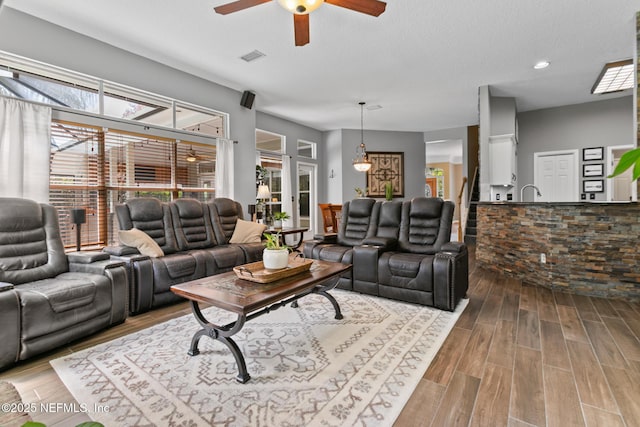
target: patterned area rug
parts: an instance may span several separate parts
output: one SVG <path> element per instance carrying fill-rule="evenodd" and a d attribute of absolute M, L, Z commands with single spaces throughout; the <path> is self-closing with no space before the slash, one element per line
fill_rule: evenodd
<path fill-rule="evenodd" d="M 455 313 L 343 291 L 335 290 L 333 294 L 340 304 L 345 319 L 335 321 L 333 308 L 327 299 L 314 295 L 300 299 L 298 308 L 284 307 L 248 322 L 234 338 L 245 356 L 251 379 L 246 385 L 236 382 L 237 369 L 232 355 L 223 344 L 205 337 L 200 340 L 200 355 L 192 357 L 187 355 L 192 334 L 200 328 L 191 315 L 175 319 L 95 347 L 51 361 L 53 367 L 80 404 L 85 404 L 94 420 L 107 425 L 130 426 L 147 425 L 168 426 L 390 426 L 397 417 L 468 301 L 462 300 Z M 235 319 L 214 308 L 204 311 L 208 319 L 225 318 L 228 322 Z"/>

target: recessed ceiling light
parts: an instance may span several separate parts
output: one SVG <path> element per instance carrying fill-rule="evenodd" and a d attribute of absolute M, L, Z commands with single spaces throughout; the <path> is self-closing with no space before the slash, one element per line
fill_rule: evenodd
<path fill-rule="evenodd" d="M 592 94 L 602 94 L 620 91 L 634 87 L 634 66 L 633 61 L 630 59 L 605 64 L 591 91 Z"/>
<path fill-rule="evenodd" d="M 370 105 L 365 108 L 368 108 L 366 109 L 371 111 L 376 110 L 383 108 L 381 105 L 377 104 L 374 105 Z"/>
<path fill-rule="evenodd" d="M 536 63 L 533 68 L 538 70 L 541 69 L 547 68 L 550 64 L 550 62 L 546 61 L 541 61 L 537 63 Z"/>

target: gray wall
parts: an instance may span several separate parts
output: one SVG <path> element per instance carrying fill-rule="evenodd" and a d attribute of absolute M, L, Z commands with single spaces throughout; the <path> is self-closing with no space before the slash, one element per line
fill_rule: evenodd
<path fill-rule="evenodd" d="M 607 100 L 533 111 L 518 114 L 519 131 L 518 156 L 518 183 L 532 183 L 534 178 L 534 153 L 567 149 L 578 149 L 594 147 L 602 147 L 635 144 L 633 96 L 628 96 Z M 605 200 L 606 194 L 597 194 L 597 200 Z"/>
<path fill-rule="evenodd" d="M 242 93 L 142 57 L 22 13 L 3 6 L 0 16 L 0 49 L 12 53 L 93 76 L 217 110 L 231 114 L 229 137 L 240 142 L 235 145 L 235 174 L 234 178 L 235 198 L 244 205 L 255 202 L 255 174 L 244 171 L 242 166 L 250 158 L 253 166 L 255 157 L 255 111 L 239 106 Z M 259 97 L 255 103 L 259 106 Z"/>
<path fill-rule="evenodd" d="M 404 180 L 405 192 L 404 201 L 415 197 L 424 195 L 425 176 L 424 175 L 425 162 L 423 132 L 415 132 L 373 131 L 364 130 L 364 141 L 368 151 L 404 152 Z M 350 200 L 356 197 L 355 187 L 366 188 L 366 174 L 355 170 L 352 165 L 356 148 L 361 142 L 360 130 L 341 130 L 342 156 L 342 201 Z M 334 155 L 330 152 L 328 160 Z"/>
<path fill-rule="evenodd" d="M 343 180 L 344 174 L 342 170 L 342 159 L 344 156 L 342 150 L 342 130 L 324 131 L 323 138 L 323 143 L 319 150 L 323 165 L 319 174 L 322 178 L 328 178 L 319 180 L 327 184 L 323 189 L 319 188 L 318 203 L 328 203 L 339 204 L 343 203 Z"/>

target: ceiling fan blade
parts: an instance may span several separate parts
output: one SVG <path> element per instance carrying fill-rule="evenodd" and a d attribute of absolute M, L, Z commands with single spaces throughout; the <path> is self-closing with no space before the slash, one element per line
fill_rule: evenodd
<path fill-rule="evenodd" d="M 219 13 L 224 15 L 242 10 L 265 3 L 272 1 L 270 0 L 238 0 L 233 2 L 222 5 L 214 8 L 215 12 Z"/>
<path fill-rule="evenodd" d="M 325 2 L 333 5 L 342 7 L 370 15 L 374 16 L 378 16 L 384 12 L 386 7 L 386 3 L 378 0 L 325 0 Z"/>
<path fill-rule="evenodd" d="M 295 43 L 296 46 L 303 46 L 309 43 L 310 39 L 309 34 L 309 14 L 302 15 L 294 14 L 294 21 Z"/>

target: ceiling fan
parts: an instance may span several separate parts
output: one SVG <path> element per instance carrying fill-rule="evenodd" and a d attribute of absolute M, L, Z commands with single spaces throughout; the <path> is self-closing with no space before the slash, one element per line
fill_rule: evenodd
<path fill-rule="evenodd" d="M 196 162 L 208 160 L 212 160 L 209 156 L 203 155 L 196 153 L 196 149 L 195 151 L 192 146 L 187 152 L 185 158 L 186 161 L 191 163 Z"/>
<path fill-rule="evenodd" d="M 309 41 L 309 14 L 318 8 L 323 3 L 327 3 L 370 15 L 377 17 L 385 11 L 386 3 L 378 0 L 277 0 L 280 5 L 293 14 L 294 20 L 294 24 L 295 46 L 301 46 L 306 45 Z M 238 0 L 213 8 L 218 13 L 224 15 L 242 10 L 265 3 L 273 0 Z"/>

